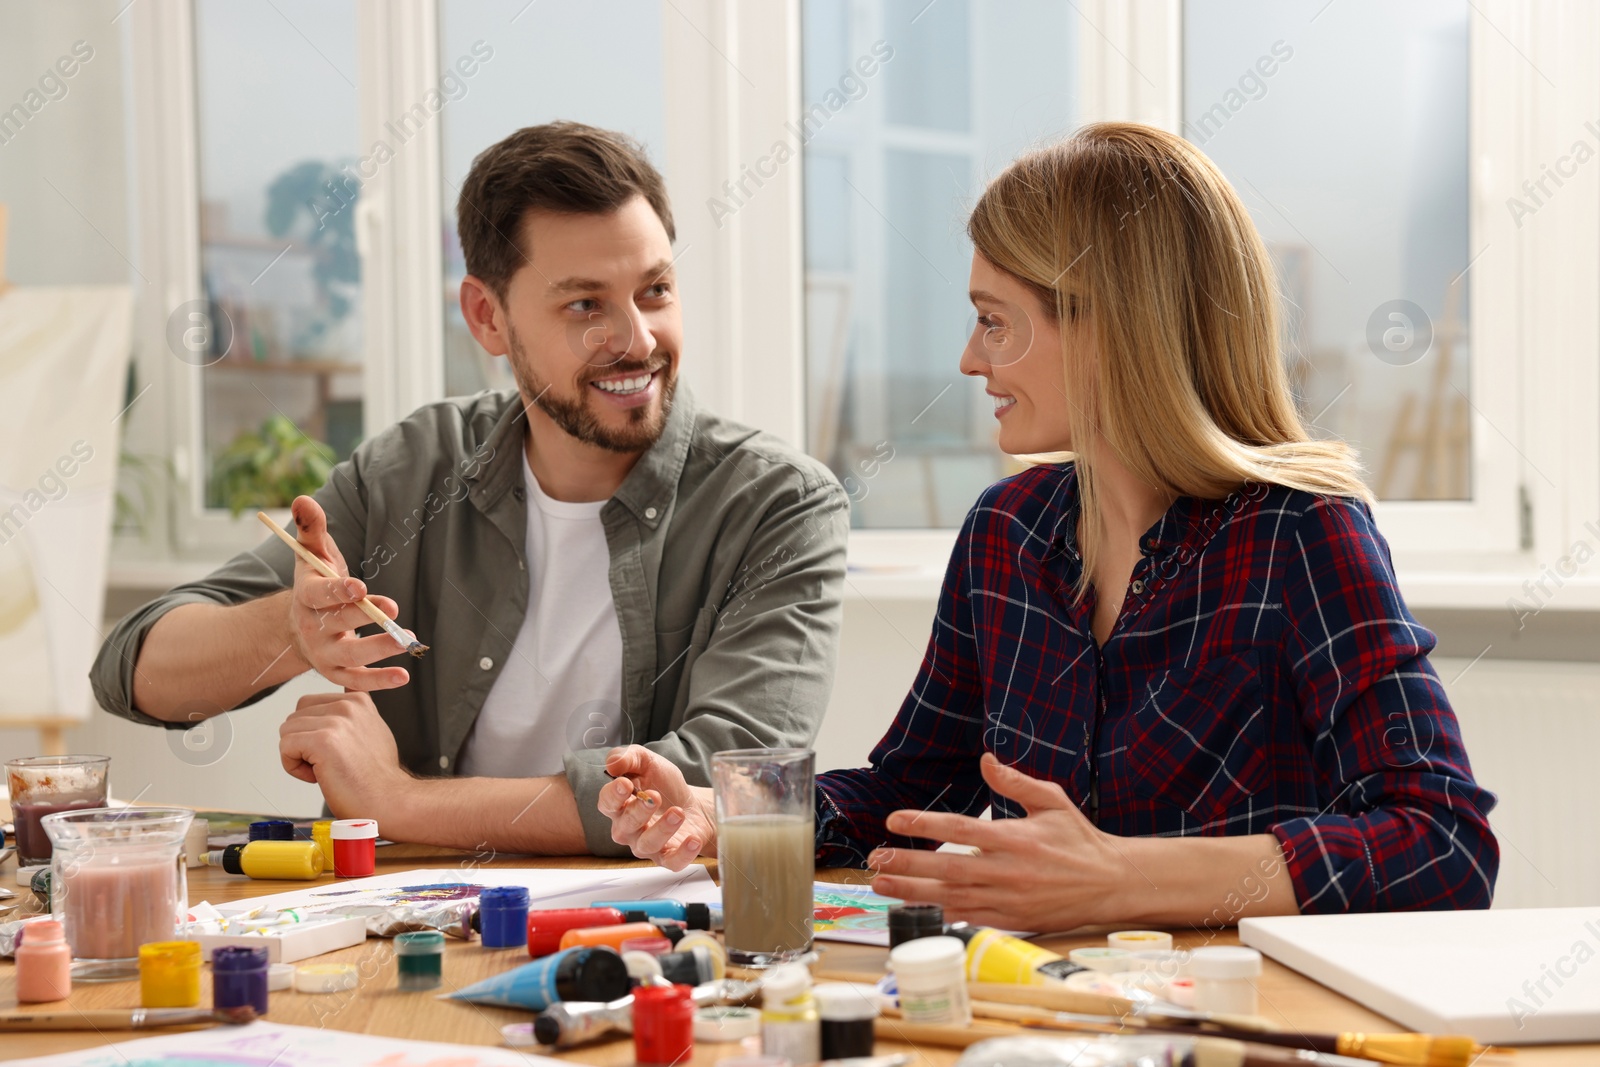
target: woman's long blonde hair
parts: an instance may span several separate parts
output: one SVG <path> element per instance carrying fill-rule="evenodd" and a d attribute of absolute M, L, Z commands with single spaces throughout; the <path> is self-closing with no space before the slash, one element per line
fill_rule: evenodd
<path fill-rule="evenodd" d="M 1086 591 L 1100 537 L 1093 472 L 1095 431 L 1135 475 L 1172 494 L 1219 500 L 1251 481 L 1373 501 L 1353 451 L 1342 442 L 1312 440 L 1296 410 L 1280 348 L 1278 299 L 1267 251 L 1240 200 L 1219 170 L 1187 141 L 1154 127 L 1108 121 L 1085 126 L 1066 140 L 1018 158 L 983 192 L 968 221 L 968 233 L 978 254 L 1027 285 L 1061 329 L 1065 394 L 1072 406 L 1073 444 L 1084 516 L 1079 546 L 1084 565 L 1077 592 Z M 1093 362 L 1073 342 L 1080 321 L 1091 327 Z"/>

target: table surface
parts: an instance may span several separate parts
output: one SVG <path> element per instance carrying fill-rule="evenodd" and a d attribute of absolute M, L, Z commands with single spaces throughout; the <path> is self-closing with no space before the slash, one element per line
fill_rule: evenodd
<path fill-rule="evenodd" d="M 366 944 L 319 957 L 317 961 L 357 963 L 364 978 L 359 988 L 349 995 L 317 996 L 286 991 L 270 994 L 270 1021 L 385 1036 L 468 1044 L 501 1045 L 500 1028 L 507 1023 L 530 1021 L 531 1013 L 438 999 L 435 992 L 399 993 L 385 940 L 370 939 Z M 1350 1000 L 1268 959 L 1258 986 L 1261 1013 L 1281 1027 L 1309 1032 L 1391 1032 L 1401 1028 Z M 378 874 L 459 865 L 466 856 L 474 866 L 505 868 L 643 866 L 587 857 L 488 859 L 450 850 L 412 845 L 389 845 L 378 850 Z M 8 1033 L 0 1037 L 0 1060 L 96 1047 L 141 1034 L 84 1032 Z M 305 887 L 313 883 L 260 881 L 228 875 L 215 867 L 189 870 L 190 901 L 224 902 Z M 484 951 L 479 944 L 448 940 L 444 966 L 445 989 L 463 987 L 524 960 L 520 954 Z M 830 972 L 881 973 L 888 951 L 874 947 L 819 941 L 820 968 Z M 1511 1061 L 1523 1067 L 1566 1067 L 1600 1062 L 1600 1045 L 1524 1047 Z M 67 1004 L 76 1009 L 138 1007 L 139 985 L 135 982 L 76 986 Z M 560 1058 L 607 1067 L 633 1064 L 632 1042 L 621 1038 L 557 1054 Z M 950 1067 L 959 1051 L 879 1042 L 879 1052 L 906 1051 L 918 1057 L 915 1067 Z M 1215 933 L 1173 930 L 1175 946 L 1192 948 L 1205 944 L 1237 944 L 1236 932 L 1230 929 Z M 1104 931 L 1048 936 L 1039 941 L 1060 953 L 1079 946 L 1104 945 Z M 703 1067 L 743 1052 L 738 1045 L 698 1045 L 688 1067 Z M 14 963 L 0 960 L 0 1010 L 31 1010 L 16 1004 Z M 818 880 L 861 883 L 864 871 L 818 871 Z M 202 1003 L 210 1004 L 209 969 L 203 972 Z M 3 876 L 8 888 L 14 880 L 14 860 L 5 864 Z M 59 1011 L 58 1004 L 37 1007 Z"/>

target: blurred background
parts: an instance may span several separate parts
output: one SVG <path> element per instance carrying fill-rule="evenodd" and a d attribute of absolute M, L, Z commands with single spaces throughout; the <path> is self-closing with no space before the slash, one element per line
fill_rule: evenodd
<path fill-rule="evenodd" d="M 0 0 L 0 199 L 10 211 L 2 277 L 14 287 L 131 294 L 125 379 L 117 372 L 111 436 L 92 461 L 108 471 L 109 569 L 77 603 L 48 589 L 39 600 L 87 649 L 125 611 L 260 540 L 253 513 L 315 488 L 360 441 L 435 398 L 514 384 L 468 335 L 455 302 L 463 267 L 453 206 L 474 155 L 521 126 L 562 118 L 623 130 L 645 143 L 673 195 L 686 329 L 684 373 L 706 405 L 800 445 L 834 468 L 852 498 L 851 565 L 842 669 L 818 749 L 823 767 L 860 763 L 895 712 L 918 665 L 954 530 L 981 488 L 1020 467 L 996 449 L 991 404 L 955 366 L 970 327 L 964 217 L 986 182 L 1018 154 L 1098 119 L 1135 119 L 1178 132 L 1211 156 L 1236 187 L 1272 254 L 1284 303 L 1283 352 L 1306 421 L 1360 449 L 1409 606 L 1441 640 L 1434 661 L 1456 706 L 1480 780 L 1500 793 L 1501 906 L 1565 905 L 1600 901 L 1600 808 L 1588 792 L 1600 740 L 1600 128 L 1600 14 L 1582 0 L 592 0 L 92 0 L 50 5 Z M 141 780 L 113 777 L 118 795 L 307 813 L 320 798 L 278 769 L 276 724 L 320 679 L 306 677 L 252 708 L 180 734 L 144 730 L 64 698 L 69 748 L 114 753 Z M 38 710 L 0 696 L 0 756 L 36 750 Z M 40 550 L 0 521 L 0 650 L 21 609 L 5 596 L 7 557 Z M 0 510 L 23 498 L 38 473 L 15 463 L 0 487 Z M 13 392 L 0 406 L 25 413 L 37 399 Z"/>

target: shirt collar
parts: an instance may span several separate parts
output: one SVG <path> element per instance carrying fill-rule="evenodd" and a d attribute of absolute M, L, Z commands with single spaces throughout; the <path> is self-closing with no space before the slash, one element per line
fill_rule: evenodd
<path fill-rule="evenodd" d="M 689 386 L 680 377 L 676 386 L 673 403 L 661 435 L 635 464 L 612 498 L 629 509 L 638 520 L 653 528 L 665 518 L 679 482 L 693 435 L 697 406 Z M 508 391 L 508 403 L 487 438 L 489 452 L 477 480 L 476 497 L 485 505 L 493 505 L 504 493 L 521 484 L 525 435 L 525 408 L 518 391 Z"/>
<path fill-rule="evenodd" d="M 1210 500 L 1189 496 L 1179 496 L 1169 508 L 1139 539 L 1142 554 L 1160 559 L 1173 554 L 1194 539 L 1208 536 L 1220 527 L 1211 518 L 1214 513 L 1225 512 L 1248 485 L 1221 500 Z M 1045 553 L 1046 558 L 1063 551 L 1079 558 L 1076 534 L 1081 505 L 1075 462 L 1063 466 L 1063 476 L 1057 488 L 1060 499 L 1057 521 Z"/>

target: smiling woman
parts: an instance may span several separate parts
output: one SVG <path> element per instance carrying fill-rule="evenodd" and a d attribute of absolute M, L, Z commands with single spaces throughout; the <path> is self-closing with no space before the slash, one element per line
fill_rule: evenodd
<path fill-rule="evenodd" d="M 879 893 L 945 905 L 947 915 L 1008 929 L 1057 930 L 1089 923 L 1228 923 L 1246 915 L 1488 906 L 1499 857 L 1486 817 L 1496 798 L 1474 782 L 1454 714 L 1428 658 L 1435 640 L 1405 609 L 1353 455 L 1343 444 L 1311 441 L 1295 411 L 1278 345 L 1276 296 L 1264 247 L 1232 188 L 1189 143 L 1152 127 L 1104 122 L 1017 160 L 990 184 L 972 212 L 970 294 L 979 316 L 960 369 L 985 381 L 1006 452 L 1072 452 L 1069 462 L 1039 465 L 985 490 L 958 533 L 921 672 L 867 767 L 817 777 L 817 861 L 869 866 Z M 629 781 L 601 792 L 600 807 L 635 853 L 677 867 L 716 840 L 704 795 L 661 759 L 633 747 L 613 752 L 607 770 Z M 940 841 L 979 847 L 977 856 L 925 851 Z M 659 794 L 654 808 L 629 797 L 638 785 Z M 1238 901 L 1246 877 L 1265 887 Z"/>

